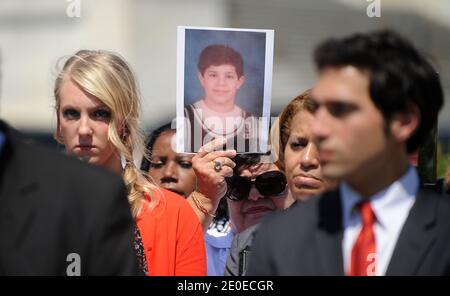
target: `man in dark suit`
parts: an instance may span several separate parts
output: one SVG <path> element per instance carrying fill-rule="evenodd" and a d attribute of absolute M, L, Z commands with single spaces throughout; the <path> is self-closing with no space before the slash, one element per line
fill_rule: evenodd
<path fill-rule="evenodd" d="M 450 199 L 420 188 L 420 182 L 415 168 L 408 164 L 408 154 L 416 150 L 436 122 L 439 111 L 443 103 L 443 92 L 438 76 L 432 67 L 408 41 L 390 30 L 368 34 L 359 34 L 341 39 L 330 39 L 315 50 L 315 61 L 319 71 L 319 77 L 311 95 L 317 105 L 311 132 L 317 141 L 324 176 L 341 182 L 337 189 L 297 204 L 283 213 L 269 216 L 261 225 L 255 240 L 248 275 L 450 275 Z"/>
<path fill-rule="evenodd" d="M 68 157 L 25 142 L 20 135 L 0 120 L 0 275 L 139 275 L 136 257 L 133 247 L 133 233 L 134 225 L 127 199 L 126 190 L 120 177 Z"/>

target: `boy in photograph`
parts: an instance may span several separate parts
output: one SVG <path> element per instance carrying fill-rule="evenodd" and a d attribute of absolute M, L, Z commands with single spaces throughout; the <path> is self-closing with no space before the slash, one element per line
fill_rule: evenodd
<path fill-rule="evenodd" d="M 249 112 L 236 105 L 236 97 L 238 90 L 242 87 L 245 82 L 244 69 L 244 63 L 241 54 L 234 49 L 226 45 L 216 44 L 205 47 L 200 55 L 198 63 L 198 78 L 203 90 L 204 94 L 202 98 L 194 103 L 186 106 L 184 110 L 185 117 L 189 122 L 187 131 L 190 131 L 190 144 L 187 140 L 187 151 L 194 152 L 205 143 L 219 137 L 224 137 L 228 138 L 227 149 L 235 149 L 239 152 L 254 152 L 257 148 L 258 128 L 257 130 L 258 118 Z"/>

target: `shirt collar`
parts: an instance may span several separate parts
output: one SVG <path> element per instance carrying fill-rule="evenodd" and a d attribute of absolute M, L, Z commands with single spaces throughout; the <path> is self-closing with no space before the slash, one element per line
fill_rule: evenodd
<path fill-rule="evenodd" d="M 419 178 L 415 168 L 410 165 L 405 173 L 400 178 L 384 189 L 369 197 L 370 202 L 378 223 L 384 228 L 388 229 L 388 223 L 395 221 L 396 209 L 406 204 L 412 204 L 419 189 Z M 350 221 L 355 205 L 362 200 L 362 197 L 349 186 L 346 182 L 341 182 L 340 191 L 344 221 Z"/>
<path fill-rule="evenodd" d="M 220 233 L 220 234 L 215 231 L 208 229 L 204 236 L 204 239 L 206 243 L 216 248 L 231 248 L 231 247 L 235 233 L 231 228 L 228 232 L 224 233 Z"/>

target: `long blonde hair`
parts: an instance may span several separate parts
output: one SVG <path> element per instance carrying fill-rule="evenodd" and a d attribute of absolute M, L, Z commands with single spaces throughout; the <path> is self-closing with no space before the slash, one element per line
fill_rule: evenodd
<path fill-rule="evenodd" d="M 141 210 L 145 193 L 152 196 L 150 206 L 154 207 L 159 200 L 152 192 L 157 188 L 155 184 L 144 176 L 140 170 L 135 166 L 133 153 L 137 151 L 143 152 L 146 158 L 144 139 L 139 127 L 140 100 L 137 84 L 133 74 L 127 63 L 117 54 L 105 51 L 82 50 L 68 58 L 56 79 L 54 87 L 54 93 L 56 104 L 55 108 L 57 113 L 58 126 L 54 136 L 56 140 L 63 143 L 59 127 L 59 114 L 60 100 L 59 93 L 64 81 L 71 80 L 82 90 L 94 96 L 109 108 L 112 114 L 108 130 L 108 139 L 125 160 L 125 167 L 123 173 L 123 179 L 128 191 L 128 197 L 133 217 L 137 217 Z"/>

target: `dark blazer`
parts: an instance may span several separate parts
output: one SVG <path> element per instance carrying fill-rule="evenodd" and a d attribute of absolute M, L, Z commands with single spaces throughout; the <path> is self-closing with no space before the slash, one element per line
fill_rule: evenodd
<path fill-rule="evenodd" d="M 79 262 L 81 275 L 134 275 L 139 274 L 133 246 L 133 230 L 134 224 L 126 196 L 126 190 L 120 177 L 79 161 L 24 141 L 19 134 L 0 121 L 0 129 L 5 135 L 5 142 L 0 153 L 0 275 L 67 275 L 66 270 L 76 271 L 76 267 L 69 264 Z M 72 257 L 71 253 L 79 254 L 79 260 Z"/>
<path fill-rule="evenodd" d="M 254 224 L 256 225 L 251 226 L 239 233 L 234 236 L 231 248 L 230 248 L 226 263 L 224 274 L 226 276 L 239 276 L 246 275 L 248 266 L 248 260 L 251 252 L 251 248 L 254 237 L 257 231 L 258 224 Z"/>
<path fill-rule="evenodd" d="M 339 190 L 335 190 L 301 203 L 297 203 L 284 212 L 271 214 L 261 224 L 253 244 L 248 275 L 344 275 L 342 248 L 343 231 L 341 205 Z M 400 234 L 385 275 L 450 275 L 450 201 L 448 197 L 438 195 L 429 190 L 421 189 Z"/>

